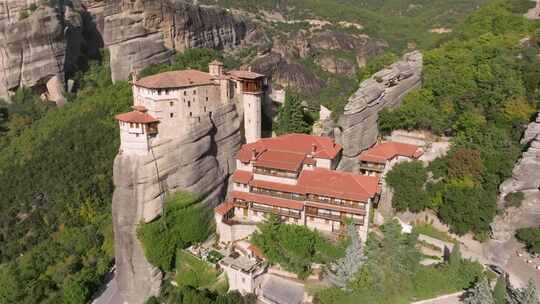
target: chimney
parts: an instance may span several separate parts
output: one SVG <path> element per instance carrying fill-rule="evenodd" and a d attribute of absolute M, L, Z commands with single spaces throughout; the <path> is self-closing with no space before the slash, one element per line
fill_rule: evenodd
<path fill-rule="evenodd" d="M 252 148 L 252 160 L 256 160 L 257 154 L 256 149 L 254 148 Z"/>
<path fill-rule="evenodd" d="M 312 149 L 311 154 L 313 155 L 317 152 L 317 148 L 316 144 L 312 144 Z"/>

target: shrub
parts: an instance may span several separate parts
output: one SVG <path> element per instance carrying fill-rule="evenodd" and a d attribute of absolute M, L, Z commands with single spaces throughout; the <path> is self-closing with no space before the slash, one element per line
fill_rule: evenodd
<path fill-rule="evenodd" d="M 529 252 L 537 254 L 540 254 L 540 227 L 536 228 L 523 228 L 518 230 L 516 234 L 516 238 L 525 244 Z"/>
<path fill-rule="evenodd" d="M 413 212 L 419 212 L 423 210 L 427 207 L 429 202 L 427 194 L 423 188 L 427 180 L 427 172 L 420 161 L 412 161 L 396 164 L 386 175 L 385 179 L 389 186 L 393 188 L 392 206 L 398 211 L 404 211 L 409 210 Z"/>
<path fill-rule="evenodd" d="M 505 207 L 513 207 L 517 208 L 521 207 L 522 203 L 524 199 L 524 193 L 520 191 L 516 192 L 512 192 L 508 194 L 504 197 Z"/>

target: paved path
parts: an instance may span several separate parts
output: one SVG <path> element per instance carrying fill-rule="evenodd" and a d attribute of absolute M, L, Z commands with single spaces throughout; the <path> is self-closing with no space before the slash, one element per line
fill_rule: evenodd
<path fill-rule="evenodd" d="M 463 293 L 464 292 L 458 292 L 456 293 L 442 296 L 432 299 L 424 300 L 416 302 L 410 303 L 413 304 L 452 304 L 461 303 L 461 302 L 460 298 Z"/>

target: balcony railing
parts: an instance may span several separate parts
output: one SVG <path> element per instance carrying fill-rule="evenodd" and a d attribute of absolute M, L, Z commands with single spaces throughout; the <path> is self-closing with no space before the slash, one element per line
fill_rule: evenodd
<path fill-rule="evenodd" d="M 364 162 L 360 162 L 359 166 L 360 168 L 361 169 L 371 171 L 383 172 L 385 167 L 385 165 L 381 164 L 376 164 Z"/>
<path fill-rule="evenodd" d="M 253 205 L 251 208 L 254 211 L 262 212 L 267 213 L 272 213 L 278 215 L 290 217 L 300 219 L 301 217 L 300 212 L 294 211 L 288 211 L 282 210 L 275 208 L 269 207 L 265 207 Z"/>
<path fill-rule="evenodd" d="M 292 178 L 296 179 L 298 176 L 298 174 L 296 173 L 283 171 L 273 170 L 264 169 L 256 167 L 255 167 L 253 171 L 256 174 L 267 175 L 271 176 L 288 178 Z"/>
<path fill-rule="evenodd" d="M 363 225 L 363 219 L 360 219 L 347 217 L 340 215 L 329 214 L 315 213 L 306 212 L 306 216 L 312 217 L 325 219 L 329 220 L 342 222 L 342 223 L 348 220 L 348 221 L 352 221 L 354 224 Z"/>
<path fill-rule="evenodd" d="M 250 204 L 246 201 L 242 201 L 236 200 L 234 203 L 235 206 L 237 207 L 244 208 L 248 208 Z"/>
<path fill-rule="evenodd" d="M 250 192 L 260 194 L 287 199 L 302 201 L 305 201 L 306 197 L 303 195 L 296 195 L 292 193 L 277 193 L 279 192 L 264 189 L 252 187 Z"/>
<path fill-rule="evenodd" d="M 308 195 L 307 200 L 315 202 L 333 205 L 346 207 L 358 209 L 363 210 L 365 210 L 365 207 L 363 203 L 354 202 L 350 201 L 343 201 L 345 200 L 338 201 L 334 199 L 330 198 L 331 199 L 323 199 L 320 197 L 313 195 Z"/>

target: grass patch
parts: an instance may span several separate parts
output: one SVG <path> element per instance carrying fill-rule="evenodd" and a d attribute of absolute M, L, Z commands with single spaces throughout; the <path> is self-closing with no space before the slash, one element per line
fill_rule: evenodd
<path fill-rule="evenodd" d="M 452 243 L 454 244 L 458 243 L 458 241 L 447 233 L 436 228 L 430 223 L 424 222 L 415 222 L 413 226 L 413 230 L 418 233 L 446 242 Z"/>
<path fill-rule="evenodd" d="M 177 255 L 176 276 L 176 281 L 180 287 L 190 286 L 196 288 L 216 289 L 220 286 L 218 283 L 218 278 L 219 274 L 217 270 L 205 262 L 198 259 L 189 253 L 183 250 L 179 250 Z"/>

